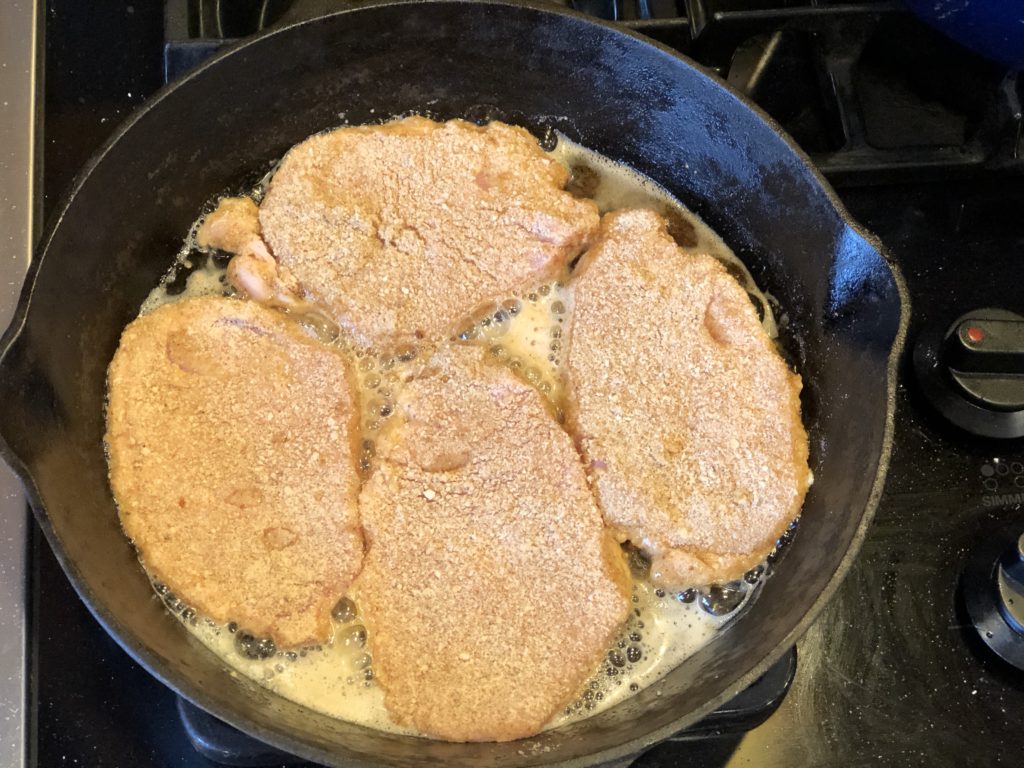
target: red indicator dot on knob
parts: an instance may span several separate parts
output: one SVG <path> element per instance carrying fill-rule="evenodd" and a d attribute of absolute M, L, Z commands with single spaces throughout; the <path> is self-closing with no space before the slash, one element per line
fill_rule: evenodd
<path fill-rule="evenodd" d="M 979 343 L 985 339 L 985 333 L 981 328 L 976 326 L 971 326 L 966 329 L 966 336 L 969 341 L 973 343 Z"/>

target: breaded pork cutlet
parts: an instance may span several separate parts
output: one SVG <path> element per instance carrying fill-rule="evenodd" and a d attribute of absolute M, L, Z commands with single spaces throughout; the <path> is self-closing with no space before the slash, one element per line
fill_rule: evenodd
<path fill-rule="evenodd" d="M 195 235 L 196 245 L 204 249 L 218 249 L 235 255 L 227 266 L 227 275 L 231 283 L 242 295 L 267 306 L 286 309 L 308 318 L 312 314 L 321 314 L 315 306 L 304 300 L 301 287 L 292 275 L 280 266 L 269 252 L 261 235 L 258 206 L 249 197 L 225 197 L 220 199 L 216 208 L 204 217 Z"/>
<path fill-rule="evenodd" d="M 260 237 L 259 210 L 257 204 L 249 197 L 224 197 L 218 203 L 217 208 L 204 217 L 195 235 L 196 244 L 202 248 L 215 248 L 231 253 L 239 253 L 247 246 L 249 242 Z"/>
<path fill-rule="evenodd" d="M 515 378 L 507 368 L 483 364 L 480 349 L 456 346 L 442 349 L 398 397 L 395 424 L 380 438 L 378 468 L 364 486 L 359 505 L 367 541 L 367 555 L 353 590 L 366 623 L 376 678 L 385 691 L 385 705 L 396 722 L 432 736 L 455 741 L 510 740 L 534 734 L 578 693 L 629 611 L 630 579 L 621 550 L 605 526 L 586 482 L 583 466 L 570 439 L 548 413 L 538 392 Z"/>
<path fill-rule="evenodd" d="M 458 119 L 441 124 L 419 116 L 380 125 L 342 128 L 314 136 L 291 149 L 272 178 L 259 212 L 262 235 L 280 266 L 361 343 L 388 350 L 424 339 L 429 344 L 449 337 L 456 323 L 484 304 L 559 275 L 595 233 L 599 222 L 596 204 L 565 192 L 569 171 L 543 151 L 535 138 L 523 129 L 496 122 L 482 127 Z"/>
<path fill-rule="evenodd" d="M 327 641 L 330 630 L 330 611 L 360 569 L 363 547 L 357 512 L 359 482 L 355 460 L 357 412 L 345 358 L 309 338 L 288 319 L 257 304 L 220 297 L 206 297 L 166 305 L 132 322 L 125 330 L 108 372 L 107 444 L 112 487 L 125 533 L 133 540 L 148 571 L 199 612 L 219 622 L 233 621 L 256 636 L 270 636 L 280 648 Z"/>
<path fill-rule="evenodd" d="M 605 215 L 597 243 L 583 258 L 572 282 L 575 306 L 566 360 L 570 391 L 568 423 L 591 466 L 598 498 L 609 525 L 652 556 L 652 577 L 655 583 L 679 588 L 735 579 L 762 560 L 799 510 L 810 480 L 807 437 L 799 414 L 800 378 L 789 369 L 766 334 L 744 290 L 713 257 L 681 250 L 666 231 L 666 221 L 649 210 L 627 210 Z"/>

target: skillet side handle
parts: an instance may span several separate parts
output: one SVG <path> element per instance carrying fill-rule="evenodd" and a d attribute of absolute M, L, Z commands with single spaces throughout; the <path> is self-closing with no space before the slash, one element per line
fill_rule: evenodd
<path fill-rule="evenodd" d="M 31 465 L 33 457 L 38 455 L 47 438 L 61 422 L 61 408 L 52 384 L 40 364 L 38 356 L 25 326 L 7 340 L 7 345 L 0 357 L 0 456 L 26 481 L 26 467 Z"/>
<path fill-rule="evenodd" d="M 903 279 L 898 268 L 875 238 L 867 237 L 846 223 L 838 240 L 828 284 L 829 288 L 825 323 L 835 326 L 843 326 L 846 335 L 854 337 L 865 347 L 875 347 L 885 351 L 887 358 L 899 353 L 906 330 L 909 303 Z"/>

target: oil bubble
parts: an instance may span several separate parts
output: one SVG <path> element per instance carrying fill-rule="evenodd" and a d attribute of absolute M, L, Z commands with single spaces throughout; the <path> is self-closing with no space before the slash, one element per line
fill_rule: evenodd
<path fill-rule="evenodd" d="M 356 605 L 349 597 L 342 597 L 336 604 L 332 610 L 332 617 L 339 622 L 346 623 L 355 619 L 358 614 Z"/>
<path fill-rule="evenodd" d="M 764 565 L 758 564 L 744 575 L 744 580 L 749 584 L 756 584 L 760 579 L 764 571 Z"/>
<path fill-rule="evenodd" d="M 365 627 L 361 625 L 353 625 L 346 628 L 338 633 L 337 641 L 346 647 L 361 648 L 365 647 L 367 635 Z"/>
<path fill-rule="evenodd" d="M 239 630 L 236 635 L 235 640 L 235 649 L 240 655 L 253 660 L 265 659 L 275 655 L 277 649 L 272 639 L 255 637 L 252 633 L 244 630 Z"/>
<path fill-rule="evenodd" d="M 353 666 L 358 670 L 364 670 L 370 667 L 372 662 L 372 659 L 370 655 L 366 653 L 361 653 L 353 659 Z"/>
<path fill-rule="evenodd" d="M 732 612 L 742 603 L 744 596 L 744 591 L 736 586 L 732 586 L 735 582 L 728 585 L 713 585 L 705 592 L 701 594 L 699 604 L 704 611 L 714 616 L 722 616 Z"/>
<path fill-rule="evenodd" d="M 689 588 L 677 593 L 676 598 L 679 602 L 684 604 L 693 603 L 697 598 L 699 594 L 698 590 L 694 588 Z"/>
<path fill-rule="evenodd" d="M 511 316 L 517 316 L 522 309 L 522 303 L 517 299 L 509 299 L 502 303 L 502 308 Z"/>

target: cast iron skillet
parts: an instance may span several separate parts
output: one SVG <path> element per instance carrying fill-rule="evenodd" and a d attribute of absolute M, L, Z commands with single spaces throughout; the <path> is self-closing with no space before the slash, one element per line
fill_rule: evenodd
<path fill-rule="evenodd" d="M 312 760 L 339 765 L 585 765 L 632 755 L 698 719 L 749 683 L 801 635 L 843 576 L 862 539 L 880 493 L 890 448 L 895 362 L 903 341 L 907 303 L 899 279 L 874 242 L 854 225 L 801 153 L 762 115 L 711 75 L 643 38 L 571 13 L 511 2 L 468 3 L 430 0 L 366 6 L 272 32 L 222 55 L 151 100 L 124 125 L 85 169 L 43 238 L 3 347 L 0 406 L 4 456 L 21 476 L 41 528 L 83 600 L 128 653 L 169 686 L 215 715 L 258 738 Z M 105 372 L 122 330 L 169 265 L 204 201 L 268 166 L 293 144 L 328 126 L 375 121 L 412 111 L 449 117 L 500 117 L 545 135 L 553 128 L 656 179 L 718 230 L 788 313 L 787 348 L 804 379 L 804 406 L 815 478 L 795 541 L 755 603 L 725 632 L 659 683 L 603 714 L 527 741 L 508 744 L 454 744 L 387 735 L 323 717 L 233 676 L 162 608 L 118 525 L 102 448 Z"/>

